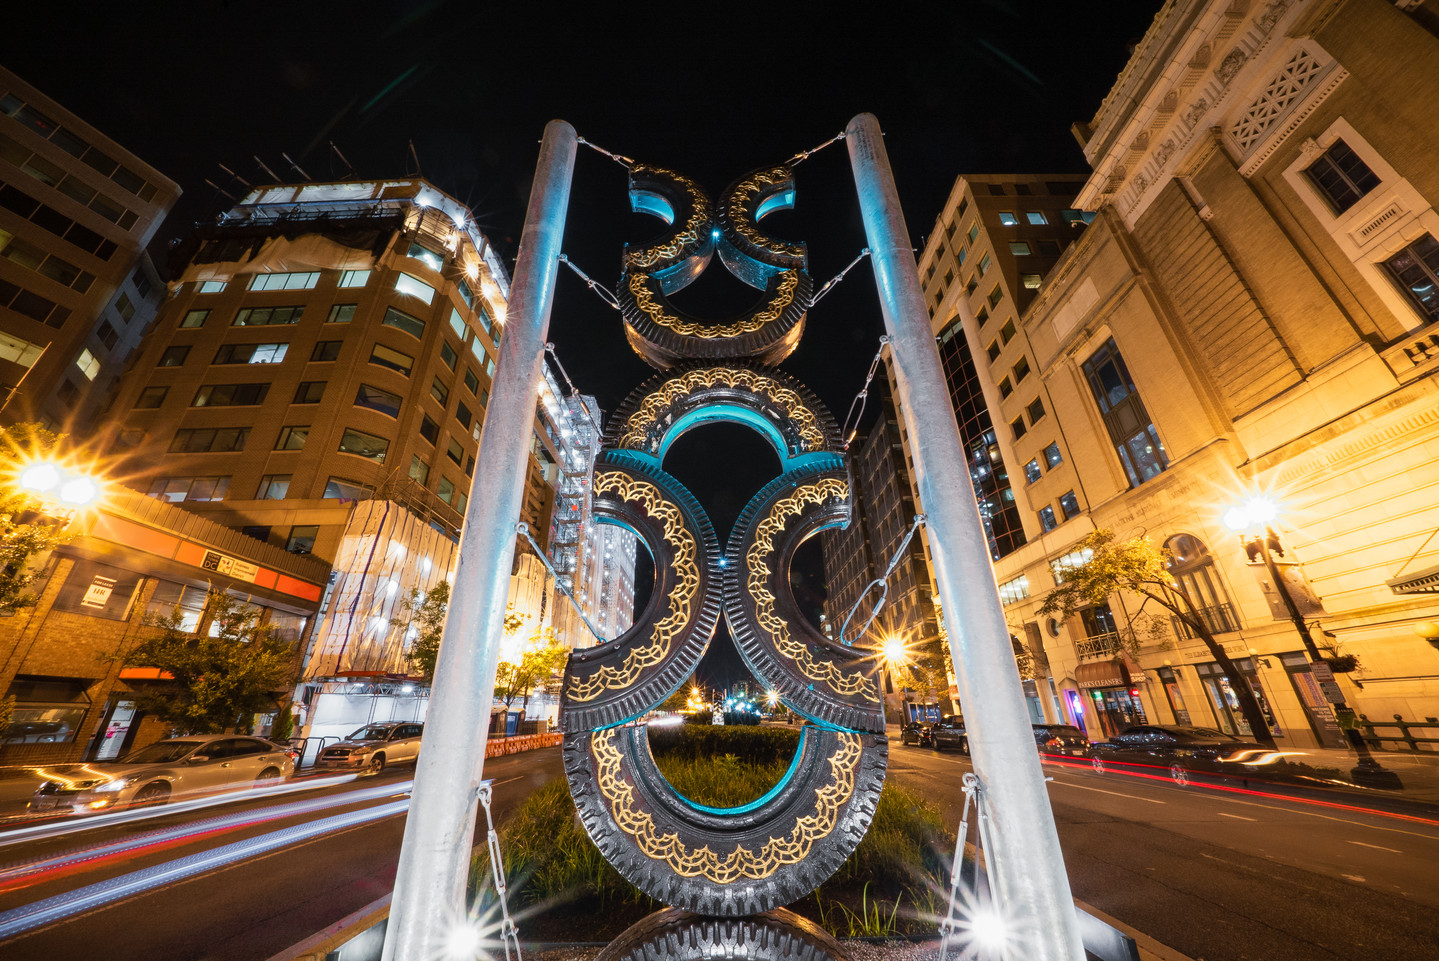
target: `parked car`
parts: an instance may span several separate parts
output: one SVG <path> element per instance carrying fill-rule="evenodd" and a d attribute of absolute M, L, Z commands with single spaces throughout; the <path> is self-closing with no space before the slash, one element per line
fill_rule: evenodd
<path fill-rule="evenodd" d="M 933 748 L 938 752 L 950 747 L 956 748 L 963 754 L 969 754 L 969 747 L 962 715 L 944 715 L 938 722 L 931 726 L 931 739 Z"/>
<path fill-rule="evenodd" d="M 1041 755 L 1054 755 L 1074 757 L 1088 757 L 1091 750 L 1090 741 L 1081 729 L 1074 725 L 1060 724 L 1032 724 L 1034 736 Z"/>
<path fill-rule="evenodd" d="M 901 726 L 901 744 L 906 745 L 913 744 L 917 746 L 924 747 L 931 745 L 930 726 L 922 722 L 913 721 Z"/>
<path fill-rule="evenodd" d="M 165 739 L 142 748 L 116 761 L 58 766 L 44 770 L 47 777 L 27 805 L 31 813 L 95 813 L 120 808 L 164 803 L 177 796 L 256 786 L 282 779 L 293 773 L 295 760 L 290 750 L 260 738 L 231 735 L 217 735 Z"/>
<path fill-rule="evenodd" d="M 368 774 L 379 774 L 387 765 L 416 761 L 420 749 L 423 724 L 411 722 L 387 722 L 365 725 L 339 742 L 322 748 L 314 766 L 319 770 L 357 771 Z"/>
<path fill-rule="evenodd" d="M 1109 740 L 1092 745 L 1091 761 L 1095 772 L 1104 773 L 1112 767 L 1147 772 L 1164 771 L 1179 785 L 1189 784 L 1191 773 L 1250 775 L 1257 770 L 1256 766 L 1273 757 L 1272 752 L 1258 743 L 1208 728 L 1181 726 L 1140 725 L 1129 728 Z"/>

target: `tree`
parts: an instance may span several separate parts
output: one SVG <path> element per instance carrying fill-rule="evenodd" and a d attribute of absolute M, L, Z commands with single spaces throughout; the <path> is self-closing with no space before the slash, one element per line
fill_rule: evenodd
<path fill-rule="evenodd" d="M 19 475 L 29 463 L 43 459 L 57 448 L 62 438 L 37 424 L 17 424 L 0 431 L 0 613 L 9 614 L 21 608 L 33 606 L 36 598 L 26 590 L 40 572 L 32 562 L 69 538 L 62 524 L 44 517 L 44 503 L 18 486 Z"/>
<path fill-rule="evenodd" d="M 273 628 L 258 626 L 258 612 L 225 594 L 212 591 L 206 604 L 217 635 L 195 634 L 184 631 L 179 611 L 153 621 L 153 632 L 120 658 L 126 666 L 155 667 L 173 677 L 173 681 L 137 693 L 137 706 L 186 733 L 217 733 L 235 724 L 240 717 L 272 709 L 275 694 L 293 686 L 298 676 L 291 646 L 276 636 Z"/>
<path fill-rule="evenodd" d="M 1089 534 L 1075 546 L 1074 553 L 1089 558 L 1082 563 L 1064 568 L 1064 583 L 1049 594 L 1038 613 L 1042 616 L 1058 613 L 1065 618 L 1086 607 L 1103 603 L 1115 592 L 1126 590 L 1156 602 L 1182 621 L 1191 632 L 1203 641 L 1231 683 L 1255 739 L 1273 749 L 1275 742 L 1267 721 L 1245 677 L 1217 641 L 1199 613 L 1186 587 L 1169 573 L 1170 558 L 1167 549 L 1157 549 L 1147 537 L 1139 536 L 1118 542 L 1112 531 L 1102 529 Z"/>
<path fill-rule="evenodd" d="M 507 714 L 514 700 L 521 698 L 526 706 L 531 692 L 537 685 L 565 666 L 569 651 L 563 644 L 559 643 L 552 629 L 547 629 L 532 636 L 518 663 L 501 660 L 497 667 L 494 698 L 503 704 Z"/>
<path fill-rule="evenodd" d="M 416 632 L 414 640 L 406 656 L 410 664 L 427 680 L 432 680 L 441 640 L 451 591 L 450 584 L 443 579 L 423 595 L 417 588 L 405 602 L 401 617 L 391 623 L 406 630 L 413 628 Z"/>

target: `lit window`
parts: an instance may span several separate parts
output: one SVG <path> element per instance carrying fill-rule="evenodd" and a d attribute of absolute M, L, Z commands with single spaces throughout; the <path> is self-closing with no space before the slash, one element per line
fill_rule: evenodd
<path fill-rule="evenodd" d="M 388 309 L 382 321 L 382 325 L 396 328 L 419 339 L 423 337 L 424 329 L 424 321 L 404 313 L 392 307 Z"/>
<path fill-rule="evenodd" d="M 368 488 L 360 482 L 339 477 L 331 476 L 327 481 L 322 497 L 328 499 L 360 500 L 365 498 L 369 492 Z"/>
<path fill-rule="evenodd" d="M 224 500 L 231 478 L 227 476 L 209 476 L 207 477 L 168 477 L 156 479 L 147 491 L 148 496 L 172 503 L 217 501 Z"/>
<path fill-rule="evenodd" d="M 458 310 L 452 308 L 449 319 L 450 326 L 462 343 L 465 341 L 468 335 L 468 328 Z"/>
<path fill-rule="evenodd" d="M 1386 267 L 1421 313 L 1431 319 L 1439 318 L 1439 242 L 1431 235 L 1427 234 L 1384 262 Z"/>
<path fill-rule="evenodd" d="M 1341 138 L 1337 141 L 1304 172 L 1308 179 L 1325 198 L 1336 214 L 1345 212 L 1380 184 L 1381 180 L 1372 170 Z"/>
<path fill-rule="evenodd" d="M 1048 223 L 1046 216 L 1043 212 L 1035 211 L 1027 211 L 1026 217 L 1029 224 L 1034 225 L 1043 225 Z"/>
<path fill-rule="evenodd" d="M 1037 458 L 1031 460 L 1025 465 L 1024 470 L 1025 476 L 1028 483 L 1033 483 L 1037 481 L 1041 478 L 1041 469 Z"/>
<path fill-rule="evenodd" d="M 203 326 L 210 312 L 207 308 L 206 309 L 190 310 L 184 315 L 179 325 L 182 328 L 198 328 Z"/>
<path fill-rule="evenodd" d="M 413 455 L 409 469 L 409 477 L 423 487 L 427 484 L 429 469 L 429 465 L 417 455 Z"/>
<path fill-rule="evenodd" d="M 1058 444 L 1055 442 L 1045 448 L 1043 453 L 1048 468 L 1052 469 L 1060 465 L 1063 461 Z"/>
<path fill-rule="evenodd" d="M 1065 519 L 1071 519 L 1079 515 L 1081 511 L 1075 494 L 1072 490 L 1062 495 L 1059 500 L 1061 510 Z"/>
<path fill-rule="evenodd" d="M 1028 256 L 1032 252 L 1029 243 L 1022 241 L 1011 241 L 1008 246 L 1011 254 L 1018 256 Z"/>
<path fill-rule="evenodd" d="M 443 265 L 444 257 L 441 253 L 425 245 L 412 241 L 407 252 L 409 257 L 419 260 L 435 271 L 440 271 Z"/>
<path fill-rule="evenodd" d="M 1019 576 L 999 585 L 999 596 L 1003 604 L 1007 605 L 1026 599 L 1030 596 L 1029 585 L 1026 574 Z"/>
<path fill-rule="evenodd" d="M 312 553 L 319 529 L 317 525 L 292 526 L 287 541 L 285 550 L 297 554 L 308 554 Z"/>
<path fill-rule="evenodd" d="M 287 354 L 288 344 L 281 343 L 269 344 L 224 344 L 218 350 L 212 363 L 217 365 L 232 364 L 269 364 L 282 362 Z"/>
<path fill-rule="evenodd" d="M 1019 222 L 1016 216 L 1013 212 L 1003 211 L 998 214 L 999 222 L 1005 226 L 1016 226 Z"/>
<path fill-rule="evenodd" d="M 205 294 L 223 292 L 226 286 L 226 281 L 211 280 L 200 282 L 198 289 L 198 293 Z"/>
<path fill-rule="evenodd" d="M 255 499 L 263 500 L 270 499 L 285 499 L 293 475 L 265 475 L 261 478 Z"/>
<path fill-rule="evenodd" d="M 401 273 L 396 277 L 395 290 L 399 293 L 415 297 L 427 304 L 432 303 L 435 292 L 434 288 L 409 274 Z"/>
<path fill-rule="evenodd" d="M 338 284 L 339 288 L 352 288 L 363 287 L 367 285 L 371 272 L 370 270 L 346 270 L 341 272 Z"/>
<path fill-rule="evenodd" d="M 377 343 L 373 346 L 370 358 L 370 363 L 396 371 L 406 376 L 410 374 L 413 364 L 413 357 Z"/>
<path fill-rule="evenodd" d="M 339 452 L 352 454 L 373 460 L 378 463 L 383 463 L 390 443 L 388 439 L 350 428 L 344 431 L 338 448 Z"/>
<path fill-rule="evenodd" d="M 1058 522 L 1052 506 L 1046 506 L 1039 511 L 1038 515 L 1041 527 L 1044 532 L 1049 532 L 1054 530 L 1058 526 Z"/>
<path fill-rule="evenodd" d="M 321 273 L 317 272 L 296 272 L 257 274 L 252 277 L 249 288 L 253 291 L 294 290 L 304 290 L 313 289 L 318 282 Z"/>
<path fill-rule="evenodd" d="M 348 323 L 352 320 L 357 308 L 356 304 L 338 304 L 331 307 L 326 319 L 325 323 Z"/>
<path fill-rule="evenodd" d="M 455 485 L 447 478 L 442 476 L 437 486 L 436 492 L 440 499 L 447 504 L 451 503 L 455 490 Z"/>
<path fill-rule="evenodd" d="M 1020 275 L 1021 286 L 1025 289 L 1032 290 L 1036 290 L 1040 288 L 1042 284 L 1042 275 L 1038 273 L 1025 273 Z"/>
<path fill-rule="evenodd" d="M 84 376 L 89 380 L 93 381 L 98 373 L 100 368 L 100 363 L 96 357 L 87 349 L 82 349 L 81 353 L 75 362 L 77 367 Z"/>

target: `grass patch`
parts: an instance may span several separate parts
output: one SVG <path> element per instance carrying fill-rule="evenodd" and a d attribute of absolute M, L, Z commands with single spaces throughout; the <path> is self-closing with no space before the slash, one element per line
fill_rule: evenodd
<path fill-rule="evenodd" d="M 664 727 L 650 727 L 647 732 L 652 753 L 661 764 L 666 759 L 702 760 L 731 755 L 743 762 L 756 765 L 789 764 L 798 746 L 799 729 L 756 726 L 710 725 L 683 725 Z"/>
<path fill-rule="evenodd" d="M 789 761 L 757 765 L 745 762 L 732 753 L 707 759 L 692 759 L 669 755 L 656 757 L 656 765 L 667 781 L 684 797 L 695 803 L 717 808 L 739 807 L 757 800 L 776 785 L 788 770 Z"/>

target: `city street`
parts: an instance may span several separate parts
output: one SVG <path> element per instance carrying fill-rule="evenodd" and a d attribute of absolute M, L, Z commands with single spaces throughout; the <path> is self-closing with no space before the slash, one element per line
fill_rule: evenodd
<path fill-rule="evenodd" d="M 1096 775 L 1086 764 L 1046 764 L 1051 796 L 1074 896 L 1194 959 L 1297 961 L 1434 957 L 1439 938 L 1439 820 L 1420 820 L 1307 804 L 1293 800 L 1227 792 L 1117 774 Z M 967 757 L 896 745 L 891 751 L 889 775 L 945 805 L 949 821 L 957 823 L 961 809 L 960 776 L 970 768 Z"/>

